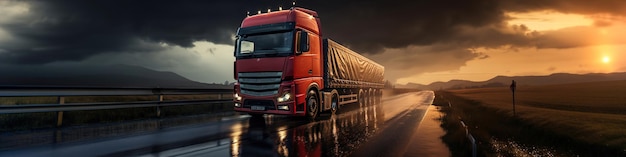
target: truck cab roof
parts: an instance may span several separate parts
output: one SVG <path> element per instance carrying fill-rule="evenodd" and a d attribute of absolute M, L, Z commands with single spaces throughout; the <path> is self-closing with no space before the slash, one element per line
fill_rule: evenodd
<path fill-rule="evenodd" d="M 296 27 L 300 28 L 304 28 L 314 33 L 318 34 L 320 33 L 320 29 L 318 21 L 318 16 L 317 12 L 308 9 L 296 7 L 293 7 L 288 10 L 275 11 L 273 12 L 263 13 L 246 17 L 241 24 L 241 28 L 259 26 L 279 23 L 296 22 Z"/>

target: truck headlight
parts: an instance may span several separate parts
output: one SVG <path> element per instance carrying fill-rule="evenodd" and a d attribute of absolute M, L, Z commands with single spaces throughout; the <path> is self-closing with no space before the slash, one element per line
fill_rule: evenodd
<path fill-rule="evenodd" d="M 241 101 L 242 99 L 242 97 L 237 94 L 239 93 L 235 93 L 233 97 L 236 99 L 234 100 Z"/>
<path fill-rule="evenodd" d="M 289 101 L 291 98 L 291 94 L 288 92 L 285 93 L 281 96 L 277 98 L 277 100 L 279 103 L 282 102 Z"/>

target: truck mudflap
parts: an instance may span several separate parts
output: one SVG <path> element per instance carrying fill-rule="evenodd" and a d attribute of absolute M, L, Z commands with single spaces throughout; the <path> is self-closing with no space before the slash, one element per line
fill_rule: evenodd
<path fill-rule="evenodd" d="M 337 91 L 338 90 L 333 90 L 329 92 L 322 92 L 323 96 L 323 104 L 322 111 L 332 110 L 332 101 L 333 95 L 336 95 L 338 100 L 339 96 L 339 95 Z M 338 105 L 337 107 L 339 107 L 340 104 L 339 103 L 335 104 Z"/>

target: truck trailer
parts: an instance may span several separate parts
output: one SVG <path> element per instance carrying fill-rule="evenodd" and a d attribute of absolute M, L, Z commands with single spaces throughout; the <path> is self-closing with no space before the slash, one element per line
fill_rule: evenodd
<path fill-rule="evenodd" d="M 323 38 L 319 18 L 317 12 L 299 7 L 293 7 L 288 10 L 283 10 L 248 16 L 242 21 L 241 26 L 237 31 L 234 55 L 236 59 L 234 63 L 234 79 L 238 81 L 234 85 L 234 111 L 245 112 L 257 117 L 266 114 L 275 114 L 299 116 L 306 116 L 313 120 L 317 117 L 320 112 L 330 111 L 334 114 L 343 105 L 357 102 L 361 106 L 373 104 L 380 101 L 384 84 L 384 67 L 373 61 L 332 40 Z"/>

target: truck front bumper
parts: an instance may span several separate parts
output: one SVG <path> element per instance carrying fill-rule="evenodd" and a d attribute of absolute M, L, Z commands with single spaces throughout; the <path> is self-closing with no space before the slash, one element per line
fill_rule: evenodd
<path fill-rule="evenodd" d="M 235 108 L 235 111 L 240 112 L 252 113 L 269 114 L 286 115 L 301 116 L 305 116 L 305 113 L 303 112 L 299 113 L 291 111 L 279 110 L 263 110 L 265 111 L 257 110 L 252 110 L 249 108 Z"/>
<path fill-rule="evenodd" d="M 254 109 L 253 109 L 255 105 L 247 104 L 246 104 L 242 102 L 234 102 L 237 103 L 241 103 L 240 106 L 242 107 L 234 107 L 234 110 L 238 112 L 256 113 L 263 114 L 270 114 L 287 115 L 300 116 L 304 116 L 306 115 L 304 111 L 298 111 L 296 110 L 296 106 L 294 101 L 290 101 L 292 102 L 288 102 L 277 104 L 278 105 L 271 104 L 274 106 L 260 105 L 258 106 L 263 106 L 264 109 L 260 110 L 258 108 Z M 280 107 L 281 106 L 287 106 L 288 110 L 283 109 L 279 109 Z M 298 104 L 303 106 L 305 104 Z"/>

